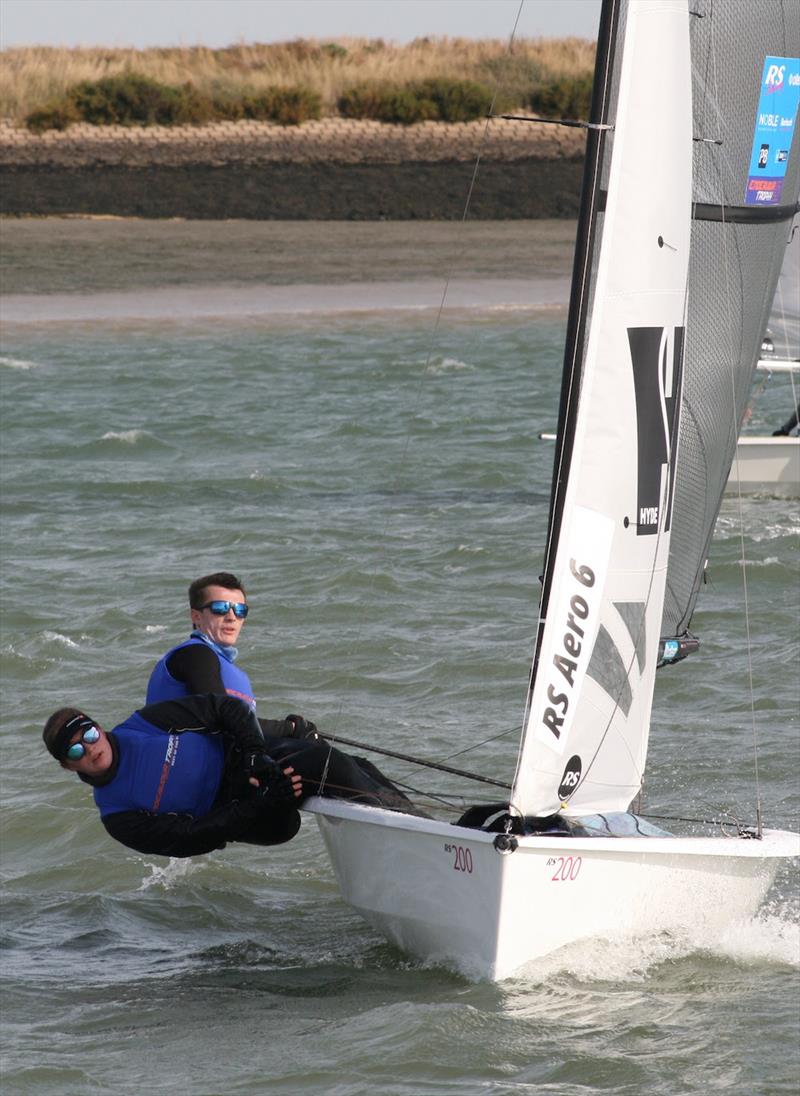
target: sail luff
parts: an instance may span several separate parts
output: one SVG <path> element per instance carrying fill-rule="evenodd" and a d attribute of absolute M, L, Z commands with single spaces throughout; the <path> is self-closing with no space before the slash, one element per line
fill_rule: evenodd
<path fill-rule="evenodd" d="M 577 229 L 563 367 L 543 576 L 539 607 L 539 615 L 526 708 L 526 719 L 535 677 L 552 582 L 551 558 L 559 533 L 573 445 L 583 363 L 583 353 L 591 291 L 591 271 L 596 243 L 596 222 L 601 199 L 601 173 L 611 98 L 613 65 L 621 0 L 603 0 L 599 26 L 590 116 L 592 127 L 588 131 L 582 183 L 580 214 Z"/>
<path fill-rule="evenodd" d="M 577 392 L 573 371 L 561 435 L 573 430 L 569 468 L 562 502 L 554 504 L 554 537 L 545 578 L 544 619 L 512 802 L 523 814 L 550 814 L 566 801 L 576 812 L 625 809 L 638 791 L 645 758 L 669 537 L 668 504 L 679 401 L 691 195 L 691 94 L 686 0 L 636 0 L 620 6 L 613 79 L 618 86 L 610 159 L 602 164 L 607 191 L 590 285 L 583 290 L 582 303 L 592 300 Z M 598 217 L 600 196 L 596 191 L 594 215 Z"/>

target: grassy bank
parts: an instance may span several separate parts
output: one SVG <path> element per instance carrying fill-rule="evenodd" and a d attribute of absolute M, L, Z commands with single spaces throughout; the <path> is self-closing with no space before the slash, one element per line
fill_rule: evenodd
<path fill-rule="evenodd" d="M 355 89 L 380 89 L 394 93 L 435 81 L 469 81 L 496 93 L 504 109 L 532 109 L 542 113 L 557 112 L 576 86 L 585 90 L 594 64 L 594 43 L 579 39 L 520 39 L 510 53 L 504 40 L 424 39 L 400 46 L 378 40 L 344 39 L 333 41 L 296 40 L 288 43 L 240 45 L 214 50 L 202 47 L 165 49 L 64 49 L 44 47 L 5 50 L 0 55 L 0 116 L 22 122 L 34 112 L 57 109 L 58 104 L 74 102 L 76 88 L 116 78 L 141 78 L 182 92 L 185 101 L 227 105 L 265 103 L 281 89 L 288 93 L 300 88 L 318 103 L 318 114 L 323 117 L 347 112 Z M 418 120 L 413 117 L 381 120 Z"/>

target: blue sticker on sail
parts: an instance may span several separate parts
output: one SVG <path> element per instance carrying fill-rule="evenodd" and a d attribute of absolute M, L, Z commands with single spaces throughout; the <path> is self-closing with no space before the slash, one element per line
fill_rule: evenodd
<path fill-rule="evenodd" d="M 800 103 L 800 58 L 788 58 L 767 56 L 764 63 L 751 155 L 745 203 L 756 205 L 774 205 L 779 204 Z"/>

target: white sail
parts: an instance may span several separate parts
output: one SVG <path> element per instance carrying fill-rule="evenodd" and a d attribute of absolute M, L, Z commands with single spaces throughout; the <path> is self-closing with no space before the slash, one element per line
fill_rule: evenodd
<path fill-rule="evenodd" d="M 607 192 L 567 484 L 557 541 L 548 564 L 550 587 L 512 800 L 513 806 L 525 815 L 550 815 L 564 805 L 574 814 L 627 809 L 639 790 L 645 763 L 669 543 L 671 480 L 679 408 L 692 197 L 692 116 L 688 10 L 686 0 L 631 0 L 622 34 L 620 75 Z"/>
<path fill-rule="evenodd" d="M 762 359 L 760 363 L 767 368 L 774 368 L 776 363 L 787 362 L 800 363 L 800 217 L 795 217 L 777 285 L 762 349 Z"/>

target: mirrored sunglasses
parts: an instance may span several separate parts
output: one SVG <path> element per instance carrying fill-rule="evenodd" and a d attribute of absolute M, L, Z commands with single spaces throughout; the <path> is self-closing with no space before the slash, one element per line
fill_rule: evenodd
<path fill-rule="evenodd" d="M 100 732 L 96 726 L 92 725 L 83 730 L 81 737 L 81 741 L 74 743 L 66 750 L 65 759 L 72 761 L 78 761 L 85 755 L 86 751 L 84 743 L 89 744 L 94 744 L 100 739 Z"/>
<path fill-rule="evenodd" d="M 247 617 L 249 610 L 247 603 L 241 603 L 224 600 L 213 600 L 201 606 L 201 610 L 208 609 L 214 615 L 225 616 L 231 608 L 237 618 L 243 620 Z"/>

